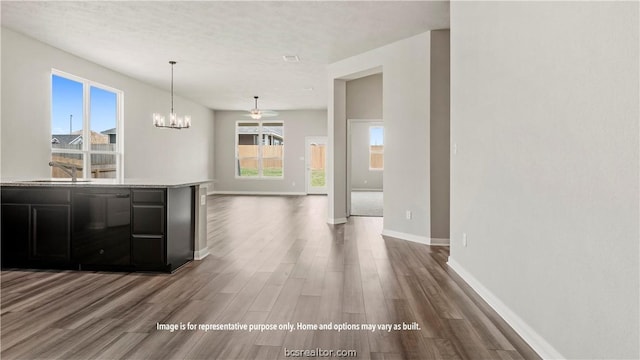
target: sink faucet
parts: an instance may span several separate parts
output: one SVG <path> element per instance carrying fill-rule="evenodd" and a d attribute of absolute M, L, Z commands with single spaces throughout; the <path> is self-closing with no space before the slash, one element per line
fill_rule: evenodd
<path fill-rule="evenodd" d="M 77 182 L 77 167 L 75 166 L 62 163 L 53 161 L 49 161 L 49 166 L 54 167 L 56 167 L 60 169 L 71 177 L 73 182 Z"/>

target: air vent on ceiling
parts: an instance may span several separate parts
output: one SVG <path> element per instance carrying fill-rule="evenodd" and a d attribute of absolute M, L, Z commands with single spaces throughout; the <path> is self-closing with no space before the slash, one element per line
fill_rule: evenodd
<path fill-rule="evenodd" d="M 299 62 L 300 60 L 298 56 L 294 55 L 284 55 L 283 58 L 284 61 L 287 62 L 291 62 L 291 63 L 295 62 Z"/>

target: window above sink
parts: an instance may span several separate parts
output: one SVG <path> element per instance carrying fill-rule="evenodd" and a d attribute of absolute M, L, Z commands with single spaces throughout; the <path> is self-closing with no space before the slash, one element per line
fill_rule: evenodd
<path fill-rule="evenodd" d="M 122 179 L 123 138 L 122 134 L 123 112 L 123 92 L 113 88 L 54 69 L 51 76 L 51 161 L 64 167 L 74 168 L 78 170 L 78 176 L 85 178 L 109 178 Z M 60 178 L 64 181 L 70 181 L 69 175 L 59 167 L 52 167 L 51 174 L 52 178 Z"/>

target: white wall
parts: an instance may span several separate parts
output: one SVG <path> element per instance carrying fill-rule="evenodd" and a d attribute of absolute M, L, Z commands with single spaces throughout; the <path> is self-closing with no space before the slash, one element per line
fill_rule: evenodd
<path fill-rule="evenodd" d="M 347 81 L 346 86 L 346 110 L 348 119 L 382 119 L 383 115 L 383 77 L 381 73 L 375 74 Z"/>
<path fill-rule="evenodd" d="M 430 187 L 431 201 L 430 205 L 431 219 L 431 237 L 441 243 L 447 243 L 449 238 L 450 218 L 450 75 L 450 30 L 445 30 L 430 31 L 431 39 L 431 66 L 430 70 L 431 84 L 430 98 L 431 103 L 430 124 Z"/>
<path fill-rule="evenodd" d="M 591 359 L 639 359 L 639 197 L 639 62 L 639 2 L 451 2 L 451 103 L 452 143 L 457 144 L 457 155 L 452 156 L 451 265 L 509 321 L 541 355 L 550 358 Z M 463 231 L 468 237 L 468 248 L 460 245 Z"/>
<path fill-rule="evenodd" d="M 384 185 L 384 234 L 427 243 L 430 239 L 429 121 L 430 111 L 430 33 L 423 33 L 329 65 L 329 100 L 328 110 L 329 132 L 329 223 L 344 222 L 346 214 L 345 166 L 344 162 L 346 117 L 344 86 L 346 81 L 379 72 L 383 73 L 383 117 L 385 124 L 385 169 L 383 177 Z M 405 217 L 405 210 L 411 210 L 414 216 L 409 221 Z"/>
<path fill-rule="evenodd" d="M 179 180 L 201 180 L 214 178 L 213 159 L 213 111 L 179 97 L 175 97 L 176 112 L 192 115 L 193 128 L 178 131 L 165 129 L 157 129 L 152 126 L 151 117 L 152 112 L 169 112 L 170 94 L 143 83 L 2 27 L 2 72 L 1 165 L 0 172 L 3 179 L 48 178 L 51 170 L 48 165 L 51 155 L 50 147 L 51 123 L 51 69 L 53 68 L 116 88 L 124 92 L 124 143 L 125 147 L 124 174 L 126 178 L 167 178 Z"/>
<path fill-rule="evenodd" d="M 216 193 L 262 193 L 285 194 L 305 194 L 305 136 L 327 136 L 326 110 L 298 110 L 294 111 L 278 111 L 278 116 L 267 119 L 284 121 L 284 179 L 235 179 L 235 130 L 236 122 L 250 120 L 243 111 L 215 111 L 215 143 L 216 183 L 214 187 Z"/>
<path fill-rule="evenodd" d="M 351 177 L 351 189 L 383 190 L 383 171 L 377 170 L 369 170 L 369 126 L 383 126 L 383 122 L 371 123 L 365 123 L 358 121 L 352 121 L 349 136 L 351 143 L 351 159 L 350 163 Z M 383 113 L 382 108 L 383 101 L 382 96 L 382 74 L 378 73 L 346 82 L 346 106 L 347 120 L 382 120 Z"/>

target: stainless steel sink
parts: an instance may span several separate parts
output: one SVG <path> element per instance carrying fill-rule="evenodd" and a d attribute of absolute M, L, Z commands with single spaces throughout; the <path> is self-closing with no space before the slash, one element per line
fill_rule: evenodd
<path fill-rule="evenodd" d="M 34 183 L 63 183 L 67 184 L 67 183 L 71 184 L 78 183 L 88 183 L 92 181 L 91 179 L 78 179 L 74 181 L 70 179 L 64 178 L 55 179 L 57 178 L 51 178 L 53 179 L 49 179 L 33 180 L 25 181 L 23 182 Z"/>

